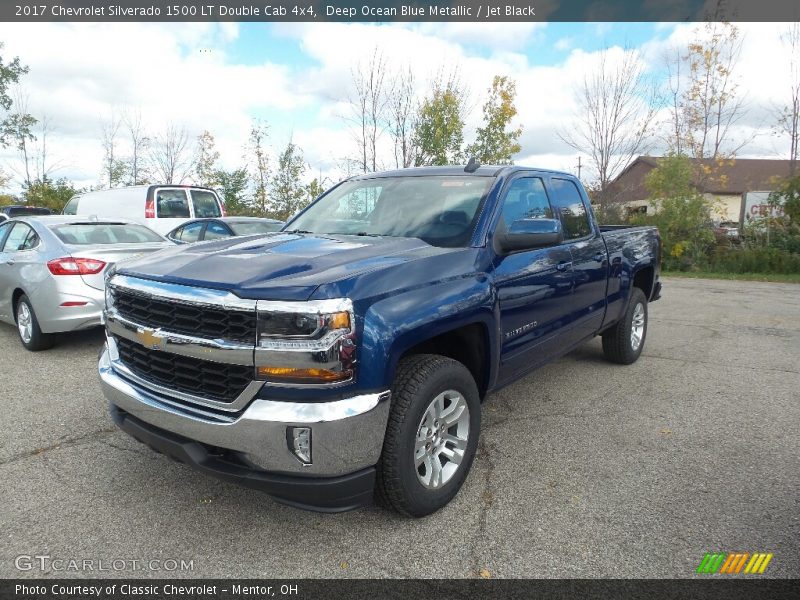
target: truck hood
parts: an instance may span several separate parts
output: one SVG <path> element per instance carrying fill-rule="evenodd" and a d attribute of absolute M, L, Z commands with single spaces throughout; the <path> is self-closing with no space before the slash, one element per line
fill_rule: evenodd
<path fill-rule="evenodd" d="M 434 247 L 416 238 L 405 238 L 276 233 L 263 236 L 250 236 L 179 246 L 126 262 L 118 272 L 135 277 L 184 285 L 228 290 L 243 298 L 274 300 L 307 300 L 320 285 L 331 283 L 366 273 L 453 251 L 454 249 Z"/>

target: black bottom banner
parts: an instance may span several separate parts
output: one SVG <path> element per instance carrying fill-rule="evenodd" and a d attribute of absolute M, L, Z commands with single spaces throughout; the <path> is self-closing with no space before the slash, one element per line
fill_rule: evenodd
<path fill-rule="evenodd" d="M 652 580 L 463 580 L 331 580 L 311 579 L 289 580 L 186 580 L 142 580 L 86 579 L 0 580 L 0 598 L 23 600 L 82 600 L 86 599 L 119 600 L 194 600 L 295 599 L 299 600 L 334 599 L 372 599 L 393 598 L 413 600 L 437 600 L 487 598 L 498 599 L 586 599 L 625 598 L 651 600 L 663 598 L 672 599 L 717 598 L 728 600 L 739 599 L 795 599 L 800 597 L 800 580 L 732 579 Z"/>

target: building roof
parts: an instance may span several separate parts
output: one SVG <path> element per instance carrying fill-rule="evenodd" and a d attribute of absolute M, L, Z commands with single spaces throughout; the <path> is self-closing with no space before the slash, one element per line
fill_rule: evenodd
<path fill-rule="evenodd" d="M 693 162 L 712 167 L 715 172 L 715 177 L 695 181 L 695 185 L 701 192 L 723 195 L 736 195 L 751 191 L 773 191 L 781 181 L 790 175 L 790 161 L 774 159 L 736 159 L 718 162 L 712 159 L 689 159 Z M 624 202 L 644 200 L 650 196 L 644 182 L 646 175 L 658 165 L 658 160 L 662 157 L 639 156 L 618 176 L 610 183 L 609 190 L 616 201 Z"/>

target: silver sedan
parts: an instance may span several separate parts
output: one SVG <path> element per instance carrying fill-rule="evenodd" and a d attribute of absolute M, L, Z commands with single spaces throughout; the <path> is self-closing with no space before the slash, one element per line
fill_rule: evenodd
<path fill-rule="evenodd" d="M 70 216 L 48 216 L 44 217 L 22 217 L 0 222 L 0 321 L 16 325 L 21 343 L 30 351 L 43 350 L 53 345 L 54 333 L 78 330 L 100 325 L 105 295 L 105 273 L 112 265 L 122 260 L 174 246 L 171 242 L 144 226 L 133 222 Z"/>

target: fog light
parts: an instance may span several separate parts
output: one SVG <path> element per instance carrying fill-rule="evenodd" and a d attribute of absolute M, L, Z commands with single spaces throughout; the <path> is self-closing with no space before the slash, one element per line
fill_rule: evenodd
<path fill-rule="evenodd" d="M 305 465 L 310 465 L 312 461 L 311 432 L 311 428 L 307 427 L 287 427 L 287 443 L 290 451 Z"/>

